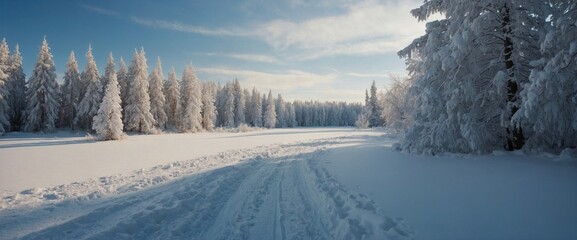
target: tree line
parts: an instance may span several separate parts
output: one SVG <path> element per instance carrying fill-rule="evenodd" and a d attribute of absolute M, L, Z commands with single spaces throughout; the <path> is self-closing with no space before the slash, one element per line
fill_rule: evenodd
<path fill-rule="evenodd" d="M 217 127 L 234 128 L 245 126 L 271 128 L 280 128 L 304 126 L 352 126 L 363 107 L 359 104 L 351 104 L 343 102 L 296 101 L 287 103 L 279 93 L 275 98 L 270 90 L 266 95 L 255 88 L 249 89 L 242 88 L 238 79 L 222 84 L 209 81 L 199 81 L 194 68 L 190 63 L 185 67 L 181 79 L 177 78 L 174 68 L 169 71 L 168 79 L 164 79 L 161 61 L 158 57 L 154 68 L 149 74 L 146 56 L 144 49 L 134 52 L 130 66 L 125 63 L 124 59 L 120 58 L 117 71 L 115 59 L 110 53 L 104 75 L 100 75 L 90 45 L 86 54 L 87 63 L 83 71 L 79 70 L 74 52 L 70 52 L 62 85 L 57 82 L 53 57 L 45 38 L 42 43 L 35 66 L 27 82 L 22 66 L 22 60 L 18 44 L 11 55 L 7 43 L 4 38 L 0 44 L 0 134 L 11 131 L 50 132 L 59 128 L 89 131 L 95 131 L 102 140 L 120 139 L 125 132 L 152 134 L 168 131 L 187 132 L 212 131 Z"/>

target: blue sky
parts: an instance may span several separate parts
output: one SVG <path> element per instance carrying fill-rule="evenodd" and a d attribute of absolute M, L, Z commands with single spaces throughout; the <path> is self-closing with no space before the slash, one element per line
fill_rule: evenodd
<path fill-rule="evenodd" d="M 134 50 L 144 47 L 147 54 L 149 71 L 155 66 L 157 56 L 161 58 L 165 76 L 173 65 L 179 77 L 186 64 L 193 63 L 199 79 L 223 82 L 237 78 L 245 88 L 255 86 L 262 91 L 272 90 L 289 100 L 302 99 L 359 102 L 364 101 L 364 91 L 375 79 L 379 88 L 386 86 L 389 73 L 404 74 L 404 61 L 396 56 L 396 52 L 424 33 L 424 23 L 418 23 L 408 12 L 419 5 L 420 0 L 377 0 L 359 1 L 337 0 L 219 0 L 210 1 L 190 0 L 156 1 L 150 0 L 48 1 L 19 0 L 0 2 L 0 37 L 5 37 L 12 49 L 18 42 L 24 59 L 25 73 L 29 75 L 34 63 L 44 34 L 53 52 L 59 79 L 63 76 L 70 51 L 75 52 L 80 68 L 84 68 L 86 50 L 91 43 L 99 69 L 103 73 L 108 53 L 112 52 L 118 62 L 121 55 L 129 65 Z"/>

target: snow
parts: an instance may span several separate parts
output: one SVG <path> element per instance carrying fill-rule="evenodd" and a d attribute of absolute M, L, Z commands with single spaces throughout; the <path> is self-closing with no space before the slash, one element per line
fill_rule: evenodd
<path fill-rule="evenodd" d="M 415 231 L 415 239 L 573 239 L 577 239 L 577 173 L 577 163 L 574 158 L 570 160 L 566 155 L 558 156 L 545 155 L 539 156 L 529 156 L 519 152 L 498 152 L 488 155 L 476 156 L 464 155 L 422 156 L 396 152 L 389 150 L 397 138 L 355 136 L 342 142 L 349 142 L 320 156 L 319 160 L 336 179 L 351 189 L 366 194 L 393 216 L 402 216 Z"/>
<path fill-rule="evenodd" d="M 0 192 L 2 196 L 18 193 L 23 190 L 38 187 L 43 188 L 119 174 L 130 174 L 133 170 L 146 169 L 175 162 L 188 160 L 229 151 L 256 147 L 260 146 L 336 137 L 349 134 L 360 134 L 364 132 L 349 128 L 304 128 L 300 129 L 278 129 L 241 133 L 213 133 L 142 135 L 129 136 L 126 140 L 111 142 L 97 142 L 81 133 L 59 132 L 55 134 L 8 133 L 0 139 Z"/>
<path fill-rule="evenodd" d="M 577 162 L 566 154 L 562 156 L 499 152 L 482 156 L 459 155 L 424 156 L 393 152 L 390 146 L 399 138 L 379 130 L 360 130 L 349 128 L 298 128 L 294 129 L 276 129 L 239 133 L 220 132 L 187 134 L 135 135 L 121 141 L 97 142 L 81 133 L 60 132 L 53 134 L 10 133 L 0 138 L 0 239 L 87 239 L 131 238 L 136 239 L 430 239 L 577 239 Z"/>

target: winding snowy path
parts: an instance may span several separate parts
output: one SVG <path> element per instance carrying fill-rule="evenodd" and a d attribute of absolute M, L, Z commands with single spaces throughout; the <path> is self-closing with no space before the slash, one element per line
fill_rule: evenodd
<path fill-rule="evenodd" d="M 386 215 L 366 196 L 348 190 L 317 164 L 317 156 L 338 143 L 338 139 L 307 142 L 274 146 L 267 149 L 265 154 L 260 154 L 235 164 L 217 168 L 184 177 L 141 190 L 104 198 L 89 199 L 69 198 L 53 204 L 45 204 L 33 209 L 15 208 L 0 212 L 0 238 L 45 239 L 245 239 L 410 239 L 411 230 L 401 222 Z"/>

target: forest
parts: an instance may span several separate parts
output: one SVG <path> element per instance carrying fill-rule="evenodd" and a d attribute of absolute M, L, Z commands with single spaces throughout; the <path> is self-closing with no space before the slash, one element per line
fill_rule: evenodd
<path fill-rule="evenodd" d="M 180 80 L 172 67 L 167 80 L 164 79 L 161 60 L 157 58 L 156 66 L 149 75 L 146 57 L 144 49 L 135 50 L 130 67 L 120 58 L 118 71 L 111 52 L 103 75 L 99 74 L 90 45 L 86 54 L 87 63 L 83 71 L 79 70 L 74 51 L 70 53 L 62 85 L 57 80 L 53 59 L 47 40 L 43 40 L 33 72 L 27 81 L 22 66 L 22 60 L 18 44 L 11 55 L 5 38 L 0 45 L 0 133 L 12 131 L 43 132 L 52 132 L 58 128 L 89 131 L 95 131 L 101 140 L 114 140 L 122 138 L 125 132 L 156 134 L 164 131 L 187 132 L 213 131 L 217 128 L 245 128 L 249 127 L 280 128 L 303 126 L 353 126 L 360 111 L 364 108 L 360 104 L 341 102 L 298 101 L 286 102 L 280 93 L 276 97 L 270 92 L 261 94 L 260 90 L 242 88 L 238 79 L 221 85 L 211 81 L 200 81 L 197 77 L 194 68 L 190 63 L 185 69 Z"/>

